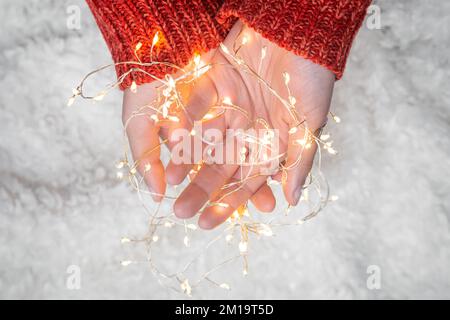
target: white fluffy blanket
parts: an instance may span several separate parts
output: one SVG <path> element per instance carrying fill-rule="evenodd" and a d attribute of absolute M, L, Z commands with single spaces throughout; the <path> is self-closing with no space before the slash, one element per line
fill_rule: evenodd
<path fill-rule="evenodd" d="M 325 171 L 334 193 L 341 199 L 328 207 L 320 217 L 298 228 L 286 229 L 271 240 L 254 245 L 251 252 L 249 277 L 243 279 L 239 263 L 227 271 L 218 272 L 213 278 L 230 283 L 232 291 L 216 289 L 206 285 L 193 294 L 197 298 L 444 298 L 450 298 L 450 181 L 450 94 L 449 87 L 450 3 L 444 0 L 377 1 L 382 9 L 382 30 L 362 29 L 353 48 L 344 79 L 337 84 L 332 108 L 343 120 L 341 125 L 331 127 L 340 154 L 334 158 L 326 157 Z M 64 107 L 72 89 L 85 73 L 110 61 L 109 53 L 84 1 L 36 0 L 7 0 L 0 3 L 1 36 L 0 47 L 0 298 L 184 298 L 160 286 L 145 265 L 120 266 L 119 260 L 139 257 L 141 249 L 121 246 L 119 239 L 125 235 L 138 235 L 145 230 L 146 216 L 133 193 L 115 178 L 114 162 L 121 156 L 120 92 L 116 92 L 100 104 L 78 102 L 71 108 Z M 178 265 L 182 242 L 179 237 L 169 236 L 164 242 L 164 261 L 170 268 Z M 81 7 L 81 30 L 68 30 L 66 7 L 73 4 Z M 367 269 L 372 264 L 381 269 L 381 289 L 369 290 L 366 285 Z M 81 271 L 81 289 L 69 290 L 66 285 L 69 265 L 78 265 Z M 115 75 L 110 72 L 98 80 L 104 83 Z"/>

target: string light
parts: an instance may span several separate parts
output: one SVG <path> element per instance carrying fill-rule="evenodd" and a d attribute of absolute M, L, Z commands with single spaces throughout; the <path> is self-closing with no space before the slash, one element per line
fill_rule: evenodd
<path fill-rule="evenodd" d="M 223 227 L 227 228 L 223 235 L 211 241 L 203 247 L 207 248 L 219 239 L 223 239 L 232 247 L 238 246 L 239 255 L 228 258 L 198 277 L 197 281 L 190 281 L 186 276 L 187 268 L 195 263 L 198 256 L 188 263 L 188 267 L 179 272 L 173 273 L 163 272 L 158 265 L 152 249 L 163 233 L 156 234 L 160 227 L 168 229 L 179 227 L 184 228 L 183 244 L 187 248 L 191 247 L 191 233 L 199 231 L 195 224 L 183 222 L 175 219 L 173 213 L 160 214 L 163 208 L 159 205 L 149 217 L 148 234 L 141 239 L 122 238 L 120 243 L 142 242 L 147 245 L 148 259 L 145 263 L 149 264 L 153 273 L 161 279 L 172 281 L 178 284 L 178 291 L 190 296 L 195 288 L 204 280 L 208 281 L 220 288 L 231 290 L 227 283 L 213 281 L 210 277 L 212 272 L 236 259 L 242 259 L 244 264 L 242 273 L 245 277 L 248 273 L 248 263 L 249 241 L 255 237 L 273 237 L 274 229 L 289 225 L 299 225 L 317 215 L 329 201 L 335 201 L 339 198 L 335 195 L 328 198 L 328 187 L 319 166 L 316 174 L 303 189 L 301 201 L 307 203 L 308 213 L 302 218 L 296 217 L 294 222 L 277 222 L 276 216 L 269 222 L 263 223 L 250 214 L 246 204 L 239 206 L 227 220 Z M 153 37 L 150 50 L 150 62 L 142 63 L 136 53 L 142 49 L 144 43 L 138 42 L 134 49 L 137 61 L 118 62 L 108 67 L 114 67 L 118 65 L 132 65 L 133 69 L 123 77 L 119 77 L 118 82 L 110 88 L 118 86 L 129 76 L 136 80 L 135 73 L 144 72 L 144 67 L 164 66 L 180 71 L 175 75 L 166 75 L 161 79 L 154 77 L 160 84 L 156 101 L 149 105 L 140 107 L 131 117 L 146 116 L 156 123 L 161 121 L 180 122 L 176 111 L 184 106 L 181 93 L 178 88 L 196 80 L 215 66 L 211 63 L 205 65 L 199 53 L 194 53 L 191 65 L 182 69 L 168 62 L 153 61 L 153 49 L 162 40 L 158 30 Z M 238 54 L 239 48 L 232 53 L 224 44 L 220 44 L 221 52 L 235 63 L 228 66 L 249 74 L 283 106 L 294 109 L 297 103 L 296 98 L 290 94 L 289 84 L 292 80 L 289 72 L 283 72 L 282 75 L 288 94 L 285 98 L 274 89 L 260 76 L 262 63 L 267 56 L 267 46 L 262 47 L 258 66 L 256 71 Z M 133 189 L 137 191 L 145 209 L 151 212 L 142 196 L 151 193 L 143 188 L 144 180 L 138 177 L 137 162 L 129 161 L 128 152 L 125 150 L 123 160 L 116 164 L 118 179 L 128 181 Z M 306 149 L 311 148 L 313 143 L 333 154 L 337 153 L 332 146 L 329 134 L 322 134 L 316 138 L 309 130 L 305 123 L 294 117 L 293 122 L 297 124 L 288 130 L 289 135 L 297 134 L 300 129 L 306 134 L 303 139 L 294 139 L 294 143 L 302 146 Z M 266 151 L 270 150 L 275 136 L 273 131 L 264 119 L 258 118 L 251 125 L 264 123 L 267 131 L 262 138 L 249 136 L 245 137 L 244 141 L 249 144 L 263 145 L 268 147 L 263 154 L 263 163 L 271 160 Z M 233 110 L 245 115 L 245 109 L 236 105 L 229 97 L 223 97 L 221 105 L 215 107 L 205 114 L 202 120 L 205 121 L 213 119 L 227 110 Z M 102 101 L 109 90 L 105 90 L 93 97 L 84 96 L 83 89 L 85 81 L 93 75 L 106 68 L 102 67 L 86 76 L 77 88 L 73 90 L 67 106 L 72 106 L 77 97 Z M 226 195 L 238 192 L 250 177 L 244 177 L 239 181 L 224 186 L 223 191 L 231 189 Z M 231 206 L 222 198 L 207 205 L 225 209 Z M 239 150 L 241 160 L 245 161 L 249 148 L 243 147 Z M 283 180 L 293 167 L 281 167 Z M 190 172 L 191 176 L 200 170 L 202 163 L 197 163 Z M 245 34 L 240 41 L 239 47 L 248 44 L 249 39 Z M 138 88 L 137 83 L 133 80 L 130 87 L 131 92 L 137 92 Z M 279 186 L 280 182 L 269 178 L 268 186 Z M 125 267 L 137 262 L 131 260 L 125 260 L 120 263 Z M 161 195 L 164 200 L 176 200 L 177 196 Z M 144 173 L 151 172 L 151 164 L 144 164 Z M 330 113 L 333 120 L 337 123 L 341 121 L 339 117 Z M 241 236 L 239 241 L 233 242 L 236 231 Z M 189 135 L 196 136 L 196 131 L 192 128 Z M 249 159 L 248 166 L 254 166 L 253 159 Z M 292 206 L 288 206 L 285 213 L 289 214 Z M 300 156 L 295 166 L 301 164 Z M 176 288 L 169 283 L 168 287 Z M 201 254 L 207 254 L 205 249 Z"/>

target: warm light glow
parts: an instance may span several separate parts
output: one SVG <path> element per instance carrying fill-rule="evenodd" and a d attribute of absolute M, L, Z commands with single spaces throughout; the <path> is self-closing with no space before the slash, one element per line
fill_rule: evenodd
<path fill-rule="evenodd" d="M 267 52 L 267 48 L 265 45 L 261 50 L 261 60 L 263 60 L 266 56 Z"/>
<path fill-rule="evenodd" d="M 159 39 L 159 31 L 157 31 L 154 36 L 152 42 L 152 46 L 154 46 L 158 43 Z"/>
<path fill-rule="evenodd" d="M 223 104 L 227 105 L 231 105 L 233 104 L 230 97 L 224 97 L 222 103 L 223 101 Z"/>
<path fill-rule="evenodd" d="M 312 137 L 304 118 L 295 112 L 294 108 L 298 102 L 291 91 L 290 83 L 294 89 L 296 82 L 296 73 L 291 77 L 288 72 L 278 73 L 285 85 L 279 93 L 264 76 L 263 61 L 271 53 L 266 46 L 262 47 L 260 58 L 255 67 L 238 54 L 239 48 L 254 39 L 243 31 L 234 44 L 220 44 L 221 53 L 227 56 L 223 63 L 207 62 L 202 60 L 200 53 L 195 52 L 190 63 L 173 74 L 162 77 L 150 73 L 147 67 L 149 63 L 165 68 L 171 65 L 171 61 L 161 61 L 164 57 L 158 55 L 157 59 L 153 60 L 154 47 L 164 40 L 161 31 L 157 31 L 152 37 L 149 61 L 140 61 L 137 51 L 149 46 L 150 38 L 136 44 L 134 50 L 135 61 L 120 61 L 110 66 L 131 63 L 130 72 L 111 86 L 107 85 L 98 95 L 93 97 L 83 93 L 83 84 L 85 79 L 72 91 L 73 95 L 68 99 L 68 106 L 72 105 L 77 97 L 101 101 L 110 89 L 118 87 L 131 78 L 130 91 L 134 93 L 141 90 L 134 79 L 140 79 L 140 72 L 144 72 L 159 82 L 153 100 L 146 105 L 136 107 L 130 118 L 141 116 L 152 119 L 155 123 L 160 121 L 169 126 L 182 120 L 177 116 L 186 104 L 185 97 L 188 93 L 183 90 L 186 85 L 195 87 L 197 78 L 219 65 L 232 61 L 229 66 L 240 72 L 244 72 L 257 80 L 263 93 L 271 96 L 279 105 L 287 110 L 292 119 L 288 119 L 293 126 L 288 131 L 293 139 L 289 139 L 291 145 L 299 145 L 307 149 L 316 146 L 332 154 L 338 153 L 332 147 L 332 142 L 329 134 L 321 134 L 319 139 Z M 281 226 L 301 224 L 317 214 L 326 202 L 337 201 L 338 195 L 329 196 L 329 191 L 319 167 L 317 175 L 311 173 L 308 184 L 303 187 L 301 201 L 306 201 L 304 208 L 309 211 L 305 216 L 302 207 L 295 214 L 302 212 L 301 216 L 292 215 L 286 222 L 271 218 L 262 223 L 258 215 L 250 215 L 246 202 L 235 210 L 226 203 L 228 195 L 243 189 L 233 190 L 232 186 L 242 186 L 245 180 L 229 182 L 230 192 L 223 190 L 226 195 L 215 202 L 210 202 L 207 206 L 215 206 L 214 211 L 221 214 L 228 214 L 234 210 L 227 220 L 226 228 L 220 236 L 235 250 L 239 249 L 240 254 L 233 255 L 243 260 L 243 276 L 248 274 L 248 257 L 250 246 L 249 241 L 263 236 L 270 237 L 274 235 L 273 228 Z M 124 266 L 140 263 L 146 263 L 157 277 L 163 278 L 169 287 L 190 296 L 193 288 L 200 288 L 199 283 L 203 280 L 209 280 L 218 287 L 229 290 L 230 286 L 226 283 L 217 282 L 205 277 L 195 281 L 191 287 L 184 271 L 176 273 L 176 277 L 168 277 L 165 270 L 154 267 L 158 254 L 152 250 L 163 235 L 168 234 L 170 230 L 161 233 L 158 228 L 172 228 L 184 231 L 178 241 L 188 248 L 195 237 L 194 232 L 199 229 L 195 223 L 189 223 L 178 220 L 172 210 L 165 206 L 158 206 L 149 224 L 147 233 L 142 237 L 122 238 L 121 243 L 143 243 L 148 249 L 147 256 L 148 260 L 125 260 L 120 263 Z M 229 109 L 248 118 L 250 127 L 264 126 L 265 130 L 264 136 L 247 134 L 243 138 L 244 144 L 232 148 L 241 157 L 242 163 L 247 160 L 250 167 L 256 164 L 252 161 L 261 161 L 245 155 L 253 149 L 248 146 L 259 145 L 258 154 L 267 162 L 274 153 L 272 149 L 275 136 L 273 124 L 262 115 L 255 115 L 247 110 L 246 106 L 239 106 L 239 100 L 234 93 L 227 92 L 235 101 L 221 93 L 222 100 L 211 106 L 211 110 L 202 119 L 209 120 L 227 114 Z M 145 196 L 153 194 L 145 185 L 145 179 L 135 176 L 143 166 L 144 174 L 152 170 L 150 163 L 141 163 L 141 159 L 132 159 L 129 151 L 125 150 L 123 160 L 117 164 L 116 178 L 127 181 L 138 194 L 145 208 L 149 210 Z M 281 162 L 279 169 L 285 183 L 289 170 L 302 165 L 300 155 L 298 161 L 291 165 Z M 172 190 L 163 196 L 164 200 L 173 201 L 179 193 L 174 185 Z M 203 163 L 201 159 L 190 172 L 191 175 L 198 173 Z M 268 176 L 268 186 L 282 184 Z M 330 116 L 336 123 L 340 123 L 341 119 L 330 112 Z M 259 173 L 244 178 L 251 179 L 258 177 Z M 193 128 L 189 135 L 198 135 Z M 286 215 L 291 211 L 291 206 L 287 206 Z M 211 155 L 215 149 L 210 147 L 208 151 Z M 281 160 L 285 160 L 285 155 L 279 155 Z M 104 69 L 100 68 L 87 76 Z M 166 143 L 162 138 L 160 144 Z M 134 48 L 132 42 L 130 50 Z M 214 268 L 224 265 L 220 264 Z M 154 149 L 159 152 L 159 148 Z"/>
<path fill-rule="evenodd" d="M 200 65 L 201 61 L 201 57 L 199 53 L 195 53 L 194 56 L 194 64 L 198 67 Z"/>
<path fill-rule="evenodd" d="M 291 134 L 295 134 L 298 130 L 298 128 L 297 127 L 293 127 L 289 129 L 288 133 Z"/>
<path fill-rule="evenodd" d="M 68 107 L 72 106 L 75 100 L 75 97 L 72 97 L 68 100 L 67 105 Z"/>
<path fill-rule="evenodd" d="M 137 91 L 137 85 L 135 81 L 133 81 L 130 88 L 131 92 L 136 93 Z"/>
<path fill-rule="evenodd" d="M 230 286 L 228 284 L 224 283 L 222 283 L 221 285 L 220 283 L 220 288 L 227 289 L 225 290 L 230 290 Z"/>
<path fill-rule="evenodd" d="M 133 263 L 133 262 L 129 260 L 124 260 L 126 261 L 122 261 L 121 264 L 121 265 L 125 267 Z"/>
<path fill-rule="evenodd" d="M 106 95 L 106 92 L 104 91 L 100 93 L 92 99 L 96 100 L 94 101 L 99 101 L 103 100 Z"/>
<path fill-rule="evenodd" d="M 290 77 L 289 73 L 285 72 L 283 74 L 284 81 L 286 86 L 287 85 L 288 85 L 290 81 Z"/>
<path fill-rule="evenodd" d="M 187 247 L 191 246 L 190 245 L 190 240 L 188 236 L 185 236 L 183 240 L 184 245 Z"/>
<path fill-rule="evenodd" d="M 209 120 L 214 118 L 214 115 L 210 113 L 207 113 L 203 118 L 203 120 Z"/>
<path fill-rule="evenodd" d="M 132 241 L 128 238 L 122 238 L 121 241 L 122 244 L 128 243 Z"/>
<path fill-rule="evenodd" d="M 246 254 L 248 250 L 248 243 L 245 241 L 241 241 L 239 244 L 239 250 L 241 254 Z"/>
<path fill-rule="evenodd" d="M 142 45 L 142 43 L 140 42 L 138 42 L 135 47 L 135 51 L 139 51 L 141 49 Z"/>
<path fill-rule="evenodd" d="M 333 119 L 336 123 L 340 123 L 341 121 L 341 120 L 338 116 L 334 115 L 333 118 Z"/>

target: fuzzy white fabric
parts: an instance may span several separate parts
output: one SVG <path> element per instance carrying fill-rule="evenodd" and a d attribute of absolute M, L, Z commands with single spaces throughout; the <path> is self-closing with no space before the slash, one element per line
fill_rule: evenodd
<path fill-rule="evenodd" d="M 382 30 L 362 29 L 353 48 L 344 79 L 337 83 L 332 108 L 344 120 L 340 126 L 330 126 L 340 153 L 336 158 L 326 157 L 324 170 L 334 192 L 341 200 L 330 205 L 320 217 L 298 228 L 286 229 L 270 241 L 259 242 L 252 247 L 249 276 L 243 280 L 240 263 L 214 275 L 215 280 L 229 282 L 233 290 L 227 291 L 204 285 L 193 294 L 197 298 L 254 298 L 258 299 L 333 298 L 450 298 L 450 238 L 449 229 L 450 207 L 450 98 L 449 89 L 450 2 L 437 0 L 377 1 L 382 9 Z M 125 235 L 136 236 L 145 231 L 146 216 L 135 195 L 115 178 L 114 162 L 121 157 L 121 93 L 115 92 L 99 105 L 78 101 L 72 109 L 65 107 L 68 95 L 84 74 L 96 67 L 110 62 L 110 55 L 84 1 L 36 0 L 7 0 L 0 3 L 1 36 L 0 41 L 0 211 L 0 298 L 150 298 L 184 298 L 178 294 L 162 288 L 144 265 L 120 266 L 119 260 L 142 255 L 142 248 L 123 247 L 118 240 Z M 181 237 L 172 235 L 162 241 L 164 261 L 169 268 L 178 266 L 183 247 Z M 82 28 L 78 31 L 66 28 L 66 7 L 71 4 L 80 5 L 82 12 Z M 70 290 L 66 287 L 67 269 L 71 264 L 81 267 L 81 290 Z M 369 290 L 366 285 L 367 267 L 376 264 L 381 270 L 381 290 Z M 115 75 L 109 72 L 98 79 L 98 84 L 105 83 Z M 209 259 L 202 259 L 200 265 L 206 265 Z"/>

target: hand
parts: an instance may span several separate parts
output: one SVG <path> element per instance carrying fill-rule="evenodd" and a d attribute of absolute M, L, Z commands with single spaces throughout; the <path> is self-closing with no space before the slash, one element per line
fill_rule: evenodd
<path fill-rule="evenodd" d="M 231 53 L 237 50 L 238 55 L 285 99 L 289 96 L 284 72 L 289 73 L 289 84 L 290 95 L 296 99 L 294 110 L 287 108 L 250 74 L 239 68 L 232 68 L 225 66 L 231 64 L 236 65 L 236 61 L 222 50 L 215 50 L 210 62 L 215 65 L 209 72 L 202 76 L 190 93 L 185 112 L 179 115 L 181 120 L 176 127 L 191 130 L 192 120 L 200 120 L 207 113 L 211 106 L 219 104 L 225 97 L 229 97 L 233 104 L 243 109 L 251 120 L 264 119 L 270 127 L 279 130 L 280 137 L 280 153 L 284 161 L 283 178 L 283 188 L 286 199 L 292 205 L 297 205 L 303 185 L 312 165 L 317 146 L 314 142 L 309 149 L 295 142 L 304 138 L 305 131 L 300 129 L 290 135 L 290 128 L 298 127 L 304 119 L 310 132 L 314 132 L 326 123 L 335 79 L 334 74 L 325 68 L 279 47 L 238 21 L 223 43 Z M 276 203 L 270 188 L 266 184 L 267 176 L 258 175 L 241 185 L 236 185 L 232 188 L 236 193 L 222 187 L 226 184 L 252 175 L 253 168 L 246 167 L 240 169 L 239 165 L 220 164 L 203 165 L 191 182 L 175 202 L 174 211 L 179 218 L 189 218 L 197 214 L 209 200 L 219 200 L 228 206 L 210 206 L 205 208 L 199 218 L 199 226 L 206 229 L 213 228 L 223 222 L 241 205 L 258 193 L 261 210 L 271 211 Z M 249 124 L 255 124 L 237 110 L 227 110 L 216 122 L 215 126 L 221 129 L 224 134 L 226 128 L 241 129 L 248 129 Z M 173 184 L 181 183 L 192 168 L 187 165 L 177 165 L 172 162 L 167 167 L 167 180 Z M 261 62 L 261 54 L 265 50 L 265 57 Z"/>

